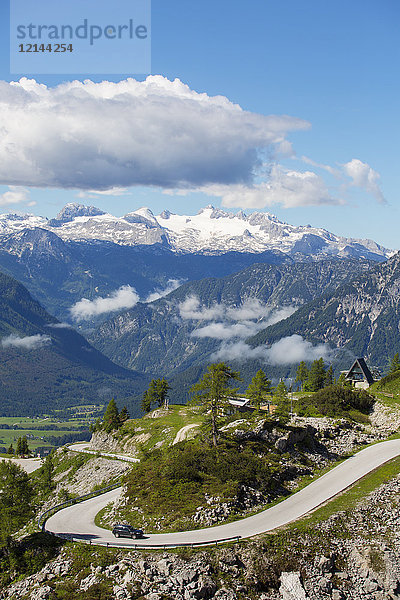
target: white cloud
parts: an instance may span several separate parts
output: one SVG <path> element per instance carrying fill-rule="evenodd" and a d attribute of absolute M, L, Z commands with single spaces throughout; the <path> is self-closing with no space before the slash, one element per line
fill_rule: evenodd
<path fill-rule="evenodd" d="M 328 359 L 330 355 L 329 345 L 321 344 L 314 346 L 299 335 L 295 334 L 281 339 L 276 342 L 269 347 L 265 346 L 251 347 L 243 341 L 227 343 L 223 343 L 218 351 L 211 356 L 211 360 L 239 360 L 244 362 L 247 360 L 257 359 L 267 364 L 274 365 L 280 365 L 297 364 L 303 360 L 308 361 L 312 361 L 321 358 Z"/>
<path fill-rule="evenodd" d="M 306 156 L 302 156 L 301 159 L 303 162 L 310 165 L 324 170 L 337 177 L 341 176 L 340 175 L 340 171 L 336 168 L 334 168 L 329 165 L 319 163 Z"/>
<path fill-rule="evenodd" d="M 71 307 L 70 311 L 74 319 L 78 321 L 91 318 L 105 313 L 118 311 L 124 309 L 129 309 L 136 305 L 139 300 L 139 297 L 136 292 L 135 289 L 128 285 L 125 285 L 120 288 L 107 297 L 98 297 L 91 301 L 85 298 L 84 298 Z"/>
<path fill-rule="evenodd" d="M 179 287 L 182 283 L 182 281 L 177 279 L 169 279 L 165 288 L 163 289 L 157 289 L 149 295 L 143 302 L 149 303 L 159 299 L 167 295 Z"/>
<path fill-rule="evenodd" d="M 227 340 L 237 338 L 245 339 L 255 334 L 259 331 L 289 316 L 297 309 L 291 306 L 272 309 L 263 304 L 256 298 L 248 298 L 240 307 L 233 307 L 223 304 L 214 303 L 210 308 L 201 306 L 197 296 L 189 296 L 178 306 L 181 318 L 190 320 L 213 321 L 217 320 L 222 322 L 214 322 L 199 328 L 191 332 L 191 337 Z"/>
<path fill-rule="evenodd" d="M 60 323 L 48 324 L 47 327 L 48 327 L 56 329 L 73 329 L 72 325 L 69 324 L 65 322 L 58 322 Z"/>
<path fill-rule="evenodd" d="M 244 320 L 258 319 L 263 318 L 269 315 L 271 311 L 271 309 L 262 304 L 258 298 L 248 298 L 241 306 L 237 307 L 226 307 L 226 316 L 228 319 L 241 321 Z"/>
<path fill-rule="evenodd" d="M 212 320 L 222 318 L 226 310 L 224 305 L 219 304 L 215 304 L 208 308 L 206 307 L 200 307 L 200 302 L 198 298 L 192 295 L 187 297 L 183 302 L 178 305 L 178 308 L 181 318 L 187 320 Z"/>
<path fill-rule="evenodd" d="M 242 183 L 229 185 L 210 185 L 201 187 L 201 191 L 207 195 L 221 197 L 223 207 L 263 208 L 278 204 L 286 208 L 305 206 L 330 205 L 344 204 L 344 201 L 331 195 L 323 179 L 315 173 L 311 171 L 302 172 L 290 170 L 276 165 L 272 167 L 268 181 L 252 185 Z"/>
<path fill-rule="evenodd" d="M 288 306 L 273 309 L 265 305 L 257 298 L 247 298 L 242 305 L 235 307 L 229 306 L 223 303 L 220 304 L 216 303 L 209 307 L 201 306 L 198 296 L 191 295 L 178 305 L 178 308 L 181 318 L 189 320 L 214 320 L 233 321 L 248 322 L 254 320 L 258 321 L 262 319 L 262 327 L 264 328 L 288 317 L 296 311 L 296 307 Z"/>
<path fill-rule="evenodd" d="M 14 334 L 11 334 L 1 340 L 1 344 L 3 348 L 7 348 L 12 347 L 24 349 L 29 350 L 35 350 L 48 344 L 51 342 L 51 338 L 46 335 L 38 334 L 31 336 L 20 337 Z"/>
<path fill-rule="evenodd" d="M 298 363 L 304 360 L 310 361 L 318 359 L 321 357 L 326 359 L 329 355 L 329 347 L 325 344 L 321 344 L 314 346 L 308 341 L 303 339 L 300 335 L 294 334 L 294 335 L 283 338 L 276 342 L 269 348 L 266 351 L 267 362 L 272 365 L 291 364 Z"/>
<path fill-rule="evenodd" d="M 286 306 L 284 307 L 278 308 L 272 311 L 268 317 L 265 323 L 265 327 L 272 325 L 287 318 L 293 314 L 298 308 L 293 306 Z"/>
<path fill-rule="evenodd" d="M 247 344 L 242 340 L 237 342 L 223 343 L 219 349 L 210 356 L 210 361 L 223 361 L 238 360 L 242 362 L 253 359 L 260 358 L 260 356 L 254 352 L 254 350 Z"/>
<path fill-rule="evenodd" d="M 240 317 L 241 306 L 237 309 L 227 309 L 226 313 L 231 319 L 241 321 L 238 323 L 213 323 L 195 330 L 191 334 L 193 337 L 206 338 L 206 337 L 224 340 L 235 338 L 245 339 L 255 334 L 259 331 L 288 317 L 297 309 L 293 307 L 285 307 L 272 311 L 261 306 L 258 308 L 254 302 L 255 311 L 251 314 L 250 310 L 243 305 L 243 317 Z M 257 319 L 256 323 L 246 319 Z M 264 308 L 264 314 L 261 314 L 260 308 Z"/>
<path fill-rule="evenodd" d="M 194 337 L 205 338 L 211 338 L 224 340 L 234 338 L 247 338 L 255 334 L 262 329 L 266 327 L 265 323 L 260 322 L 256 323 L 249 321 L 242 321 L 244 322 L 231 324 L 219 323 L 214 323 L 195 330 L 190 334 Z"/>
<path fill-rule="evenodd" d="M 348 176 L 352 179 L 352 185 L 362 188 L 375 197 L 376 200 L 381 203 L 385 203 L 385 199 L 379 185 L 380 176 L 378 172 L 373 169 L 367 164 L 358 159 L 352 159 L 351 161 L 343 165 L 343 169 Z"/>
<path fill-rule="evenodd" d="M 29 206 L 32 206 L 36 204 L 36 202 L 30 200 L 29 192 L 30 191 L 22 187 L 16 186 L 9 186 L 9 190 L 6 192 L 0 195 L 0 206 L 6 206 L 16 204 L 25 204 Z"/>
<path fill-rule="evenodd" d="M 288 132 L 310 128 L 306 121 L 290 116 L 266 116 L 246 111 L 223 96 L 210 97 L 205 93 L 197 93 L 177 79 L 172 81 L 158 75 L 141 82 L 131 78 L 117 82 L 69 81 L 52 88 L 24 78 L 17 82 L 0 81 L 0 118 L 2 125 L 0 144 L 0 183 L 44 187 L 74 188 L 85 190 L 104 190 L 140 185 L 185 188 L 217 183 L 224 184 L 252 182 L 254 174 L 261 162 L 260 153 L 279 147 L 289 151 L 285 142 Z"/>
<path fill-rule="evenodd" d="M 114 187 L 106 190 L 96 190 L 80 191 L 76 193 L 76 197 L 85 199 L 88 198 L 92 199 L 101 196 L 118 196 L 130 194 L 127 188 L 118 187 Z"/>

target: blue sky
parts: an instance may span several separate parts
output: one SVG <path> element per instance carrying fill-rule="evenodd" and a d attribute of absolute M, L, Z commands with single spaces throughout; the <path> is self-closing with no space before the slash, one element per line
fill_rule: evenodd
<path fill-rule="evenodd" d="M 19 150 L 0 172 L 0 212 L 27 212 L 52 216 L 67 202 L 76 201 L 94 205 L 118 215 L 146 204 L 156 213 L 165 208 L 181 213 L 193 213 L 206 204 L 224 205 L 227 210 L 266 210 L 291 223 L 324 227 L 338 234 L 361 238 L 368 237 L 391 248 L 399 248 L 398 235 L 399 212 L 397 140 L 399 136 L 399 51 L 398 34 L 400 7 L 396 0 L 343 2 L 248 0 L 245 4 L 224 0 L 200 3 L 152 0 L 152 75 L 162 75 L 155 98 L 150 88 L 129 87 L 127 101 L 120 104 L 132 129 L 124 131 L 124 120 L 91 97 L 87 114 L 70 99 L 77 89 L 65 88 L 61 95 L 42 97 L 43 112 L 40 116 L 29 108 L 0 112 L 0 120 L 15 120 L 9 134 L 12 147 Z M 146 78 L 133 73 L 88 75 L 26 75 L 51 88 L 72 80 L 118 82 L 132 76 L 140 82 Z M 78 115 L 73 128 L 79 149 L 70 142 L 57 145 L 57 135 L 48 133 L 55 124 L 44 117 L 58 113 L 61 105 L 70 116 Z M 7 2 L 1 3 L 1 30 L 0 77 L 4 82 L 17 81 L 22 75 L 9 75 L 9 22 Z M 154 139 L 143 147 L 144 160 L 137 145 L 127 143 L 137 131 L 136 119 L 141 119 Z M 116 122 L 102 137 L 85 130 L 90 115 L 100 123 Z M 92 139 L 87 149 L 88 164 L 84 164 L 84 173 L 74 176 L 82 162 L 82 140 Z M 26 100 L 10 98 L 10 86 L 2 85 L 0 96 L 13 106 Z M 148 104 L 138 112 L 129 108 L 143 92 Z M 290 115 L 288 122 L 264 120 L 267 115 Z M 30 166 L 16 165 L 22 153 L 30 154 Z M 110 140 L 114 147 L 104 157 L 97 154 Z M 179 88 L 164 81 L 179 78 L 188 88 Z M 36 143 L 18 126 L 20 122 L 36 137 Z M 211 100 L 218 94 L 227 98 L 228 104 Z M 35 95 L 38 89 L 24 86 L 22 92 Z M 246 119 L 232 107 L 236 103 L 246 112 Z M 154 117 L 158 109 L 162 114 L 153 131 Z M 56 165 L 57 147 L 63 155 Z M 100 190 L 94 189 L 96 180 L 101 182 Z M 194 92 L 207 94 L 205 101 Z M 107 97 L 110 88 L 102 88 Z M 9 147 L 3 148 L 5 158 Z"/>

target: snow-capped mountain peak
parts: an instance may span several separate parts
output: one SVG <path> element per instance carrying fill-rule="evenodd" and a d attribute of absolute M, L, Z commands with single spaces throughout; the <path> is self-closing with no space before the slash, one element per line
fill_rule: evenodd
<path fill-rule="evenodd" d="M 152 211 L 147 207 L 142 207 L 140 208 L 123 216 L 123 218 L 130 223 L 141 223 L 151 227 L 160 227 L 160 226 L 155 217 Z"/>
<path fill-rule="evenodd" d="M 101 210 L 96 207 L 92 206 L 86 206 L 81 204 L 75 203 L 67 203 L 63 208 L 58 214 L 56 218 L 59 221 L 67 222 L 72 221 L 75 217 L 92 216 L 105 215 L 104 211 Z"/>

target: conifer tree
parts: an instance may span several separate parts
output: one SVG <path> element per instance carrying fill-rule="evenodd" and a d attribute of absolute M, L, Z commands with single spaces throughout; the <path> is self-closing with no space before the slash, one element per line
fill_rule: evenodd
<path fill-rule="evenodd" d="M 103 419 L 103 426 L 105 430 L 109 433 L 113 430 L 118 429 L 119 425 L 119 415 L 117 406 L 115 402 L 114 398 L 112 398 L 109 403 L 106 409 Z"/>
<path fill-rule="evenodd" d="M 0 462 L 0 541 L 5 542 L 10 534 L 14 532 L 26 523 L 33 513 L 32 503 L 34 496 L 31 482 L 27 473 L 17 464 L 11 461 Z"/>
<path fill-rule="evenodd" d="M 54 470 L 53 455 L 52 451 L 45 459 L 40 470 L 40 480 L 42 489 L 45 493 L 49 492 L 55 488 L 54 477 Z"/>
<path fill-rule="evenodd" d="M 168 408 L 168 393 L 171 388 L 165 378 L 160 379 L 151 379 L 148 390 L 144 394 L 141 402 L 141 406 L 142 410 L 146 413 L 150 411 L 152 404 L 156 404 L 160 407 Z"/>
<path fill-rule="evenodd" d="M 263 370 L 260 369 L 252 379 L 250 384 L 246 392 L 247 396 L 258 409 L 259 409 L 262 402 L 267 400 L 267 396 L 271 391 L 271 381 L 267 377 Z"/>
<path fill-rule="evenodd" d="M 124 406 L 119 414 L 119 422 L 121 426 L 125 421 L 127 421 L 128 420 L 130 416 L 128 410 L 126 406 Z"/>
<path fill-rule="evenodd" d="M 159 380 L 152 379 L 147 390 L 145 392 L 142 399 L 141 406 L 142 410 L 146 413 L 150 411 L 153 403 L 158 403 L 157 382 Z"/>
<path fill-rule="evenodd" d="M 171 388 L 165 378 L 160 379 L 156 380 L 156 388 L 157 400 L 160 407 L 168 408 L 169 401 L 168 400 L 168 393 Z"/>
<path fill-rule="evenodd" d="M 334 374 L 332 365 L 330 365 L 330 366 L 326 372 L 325 375 L 324 383 L 324 387 L 335 384 L 334 383 Z"/>
<path fill-rule="evenodd" d="M 324 362 L 322 357 L 316 360 L 312 363 L 307 381 L 307 390 L 314 392 L 319 390 L 323 388 L 325 380 L 326 374 Z"/>
<path fill-rule="evenodd" d="M 296 373 L 296 377 L 295 381 L 300 383 L 301 389 L 301 391 L 304 391 L 306 382 L 307 382 L 309 374 L 309 371 L 306 365 L 305 361 L 301 361 L 297 369 Z"/>
<path fill-rule="evenodd" d="M 389 374 L 395 373 L 395 372 L 400 370 L 400 358 L 399 353 L 396 353 L 390 361 L 389 364 Z"/>
<path fill-rule="evenodd" d="M 191 393 L 193 394 L 192 403 L 202 405 L 206 411 L 210 411 L 211 417 L 211 426 L 212 442 L 213 446 L 217 446 L 219 433 L 218 418 L 224 407 L 229 407 L 229 398 L 235 395 L 238 388 L 231 388 L 229 385 L 231 381 L 240 379 L 239 373 L 234 371 L 224 363 L 211 364 L 201 380 L 191 388 Z"/>
<path fill-rule="evenodd" d="M 278 400 L 282 400 L 286 398 L 288 392 L 287 387 L 283 380 L 280 380 L 280 381 L 276 387 L 274 393 L 274 399 Z"/>
<path fill-rule="evenodd" d="M 25 456 L 30 454 L 29 448 L 26 435 L 18 438 L 17 442 L 16 451 L 16 455 L 21 456 Z"/>
<path fill-rule="evenodd" d="M 143 395 L 141 402 L 140 407 L 144 413 L 148 413 L 151 409 L 151 396 L 149 392 L 149 390 L 146 390 Z"/>

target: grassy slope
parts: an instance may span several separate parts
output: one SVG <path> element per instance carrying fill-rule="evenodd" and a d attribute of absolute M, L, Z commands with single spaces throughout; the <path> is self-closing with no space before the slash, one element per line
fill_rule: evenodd
<path fill-rule="evenodd" d="M 129 444 L 130 447 L 135 447 L 139 450 L 148 451 L 160 446 L 166 446 L 172 444 L 178 431 L 183 427 L 191 424 L 202 425 L 204 418 L 198 407 L 175 405 L 170 405 L 168 412 L 161 409 L 151 412 L 141 418 L 136 419 L 132 419 L 126 422 L 116 435 L 122 444 Z M 188 436 L 190 438 L 195 431 L 191 431 Z"/>
<path fill-rule="evenodd" d="M 393 410 L 400 410 L 400 371 L 384 377 L 370 387 L 368 391 L 374 395 L 378 401 Z"/>

